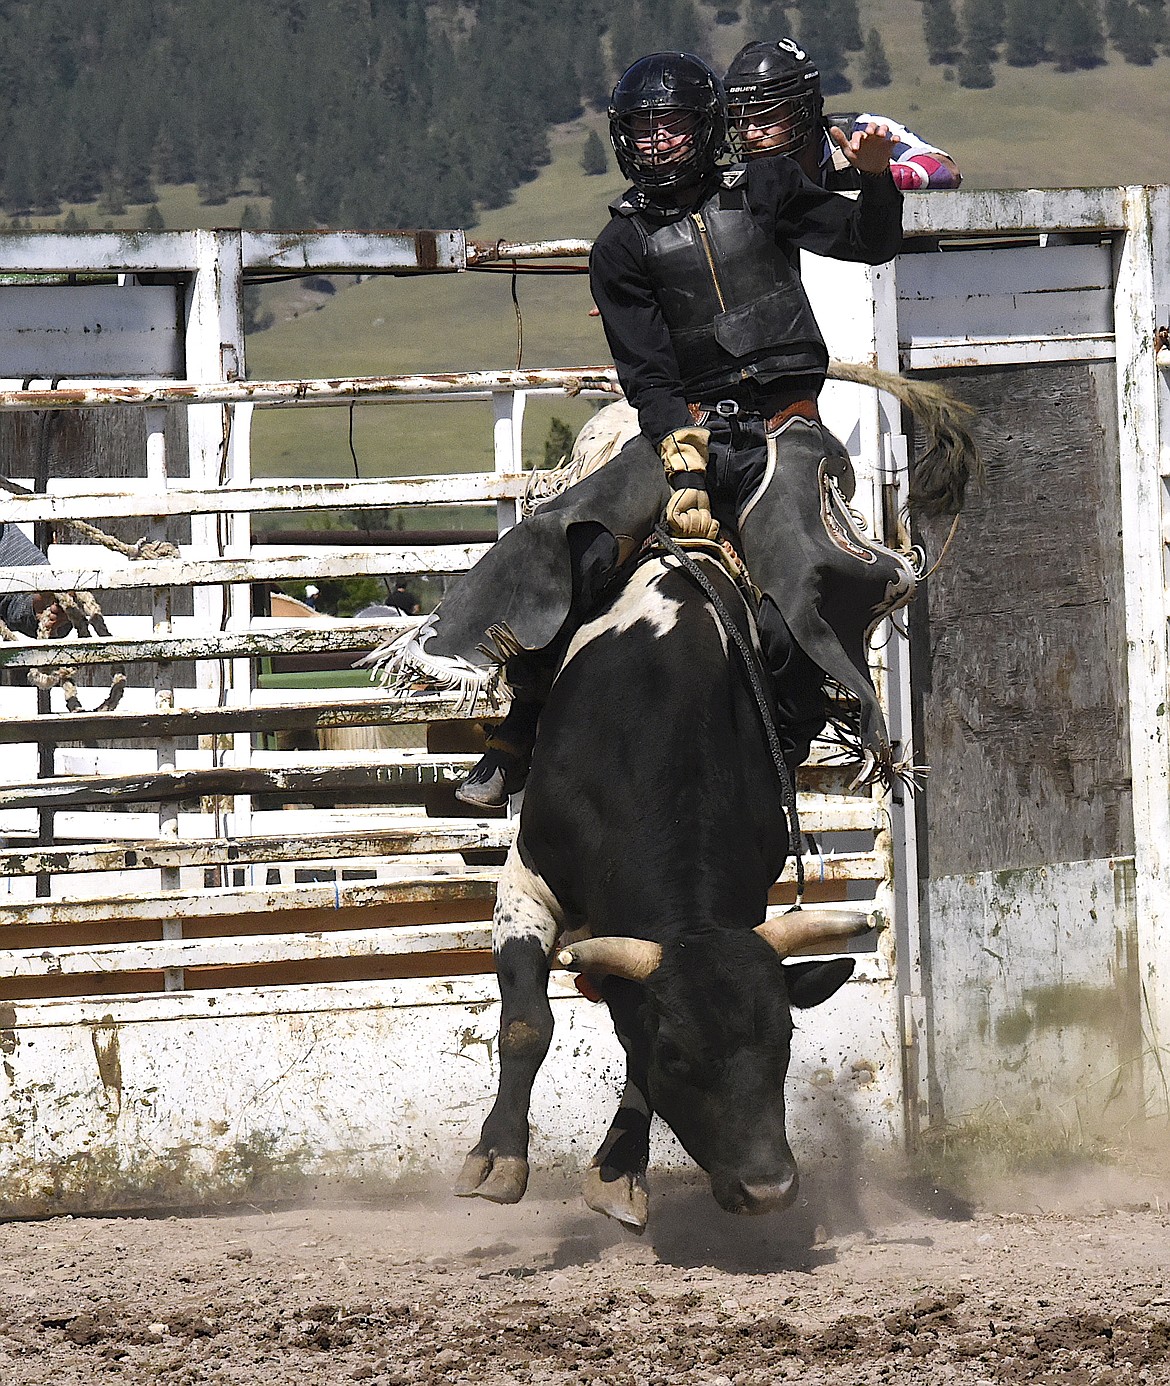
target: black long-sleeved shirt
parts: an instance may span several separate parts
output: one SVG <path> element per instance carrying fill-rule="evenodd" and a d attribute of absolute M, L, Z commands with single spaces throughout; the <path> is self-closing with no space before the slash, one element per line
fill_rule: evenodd
<path fill-rule="evenodd" d="M 642 433 L 656 444 L 671 431 L 692 424 L 687 398 L 667 328 L 646 269 L 642 238 L 629 217 L 615 214 L 596 239 L 590 258 L 591 287 L 623 390 L 638 412 Z M 860 196 L 855 199 L 828 192 L 811 183 L 792 160 L 784 156 L 753 160 L 747 166 L 747 205 L 756 222 L 790 258 L 798 248 L 831 258 L 873 264 L 888 262 L 900 249 L 902 196 L 889 173 L 862 175 Z M 810 382 L 809 393 L 817 393 L 824 378 Z M 696 206 L 712 191 L 708 186 L 695 201 Z"/>

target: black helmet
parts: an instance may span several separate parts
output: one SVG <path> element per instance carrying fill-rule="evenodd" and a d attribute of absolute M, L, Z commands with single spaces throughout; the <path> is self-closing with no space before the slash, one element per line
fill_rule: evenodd
<path fill-rule="evenodd" d="M 664 52 L 643 57 L 626 70 L 613 90 L 609 109 L 610 135 L 620 169 L 640 191 L 652 196 L 694 184 L 712 169 L 726 133 L 722 87 L 715 73 L 700 59 L 688 53 Z M 659 140 L 672 134 L 689 135 L 679 148 L 660 149 Z"/>
<path fill-rule="evenodd" d="M 724 80 L 728 105 L 728 132 L 733 151 L 742 158 L 781 154 L 797 156 L 817 133 L 823 109 L 819 70 L 801 47 L 792 39 L 784 38 L 774 42 L 753 42 L 744 46 L 734 58 Z M 758 133 L 750 142 L 747 137 L 749 125 Z"/>

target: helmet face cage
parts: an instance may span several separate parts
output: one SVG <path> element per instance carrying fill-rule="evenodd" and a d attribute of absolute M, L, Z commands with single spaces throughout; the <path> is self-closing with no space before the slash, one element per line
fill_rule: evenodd
<path fill-rule="evenodd" d="M 733 61 L 725 80 L 728 100 L 728 138 L 735 156 L 746 159 L 783 154 L 796 156 L 817 136 L 823 107 L 819 71 L 805 52 L 790 38 L 773 43 L 752 43 L 743 48 Z"/>
<path fill-rule="evenodd" d="M 734 154 L 743 159 L 766 156 L 799 154 L 816 135 L 822 104 L 818 96 L 811 93 L 796 98 L 768 97 L 757 87 L 753 92 L 744 92 L 740 99 L 730 99 L 728 105 L 728 139 Z"/>
<path fill-rule="evenodd" d="M 719 80 L 705 63 L 689 54 L 665 53 L 644 57 L 627 70 L 615 87 L 609 109 L 610 135 L 620 169 L 641 192 L 666 194 L 697 183 L 713 168 L 725 133 L 724 105 Z"/>

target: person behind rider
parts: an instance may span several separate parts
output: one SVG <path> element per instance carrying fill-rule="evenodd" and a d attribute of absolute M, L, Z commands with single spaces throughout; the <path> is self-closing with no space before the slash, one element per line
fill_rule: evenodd
<path fill-rule="evenodd" d="M 897 187 L 903 191 L 956 189 L 962 181 L 955 159 L 888 117 L 866 112 L 825 115 L 819 71 L 811 58 L 792 38 L 749 42 L 733 58 L 724 79 L 728 105 L 728 136 L 733 153 L 743 161 L 784 154 L 793 159 L 812 182 L 834 191 L 855 190 L 861 185 L 858 171 L 841 150 L 834 129 L 848 138 L 860 130 L 885 126 L 894 141 L 890 170 Z"/>
<path fill-rule="evenodd" d="M 875 265 L 890 260 L 901 245 L 901 196 L 888 170 L 892 142 L 883 126 L 858 131 L 838 145 L 858 174 L 860 197 L 845 198 L 814 185 L 788 157 L 764 158 L 723 170 L 717 165 L 726 132 L 721 81 L 697 56 L 678 52 L 652 54 L 631 65 L 614 88 L 609 112 L 611 141 L 631 188 L 615 202 L 590 256 L 591 286 L 623 390 L 637 414 L 641 432 L 612 460 L 505 534 L 414 634 L 374 656 L 394 686 L 483 687 L 492 642 L 513 692 L 512 709 L 458 796 L 480 808 L 503 804 L 524 782 L 541 702 L 564 644 L 621 566 L 649 535 L 664 510 L 674 535 L 712 539 L 720 517 L 736 533 L 753 580 L 763 594 L 758 619 L 764 656 L 776 692 L 778 727 L 791 770 L 802 762 L 828 714 L 827 680 L 847 691 L 859 712 L 859 738 L 881 768 L 891 765 L 891 752 L 866 661 L 866 635 L 881 615 L 908 598 L 915 582 L 909 561 L 859 534 L 847 507 L 854 485 L 848 453 L 819 420 L 817 397 L 825 378 L 829 356 L 798 275 L 798 250 Z"/>

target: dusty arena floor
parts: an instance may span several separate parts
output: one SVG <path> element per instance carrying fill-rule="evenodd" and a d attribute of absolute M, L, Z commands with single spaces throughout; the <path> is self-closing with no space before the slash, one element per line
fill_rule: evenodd
<path fill-rule="evenodd" d="M 0 1225 L 0 1381 L 6 1386 L 74 1386 L 89 1382 L 245 1383 L 256 1386 L 353 1382 L 501 1386 L 505 1383 L 596 1383 L 600 1386 L 768 1386 L 772 1383 L 1033 1382 L 1089 1386 L 1170 1383 L 1170 1177 L 1132 1168 L 1124 1172 L 1083 1168 L 996 1184 L 995 1193 L 967 1202 L 927 1180 L 870 1174 L 843 1191 L 809 1179 L 795 1209 L 761 1220 L 723 1215 L 698 1184 L 656 1185 L 650 1230 L 640 1239 L 591 1213 L 571 1194 L 532 1196 L 514 1209 L 434 1195 L 390 1204 L 263 1209 L 216 1217 L 73 1219 Z"/>

